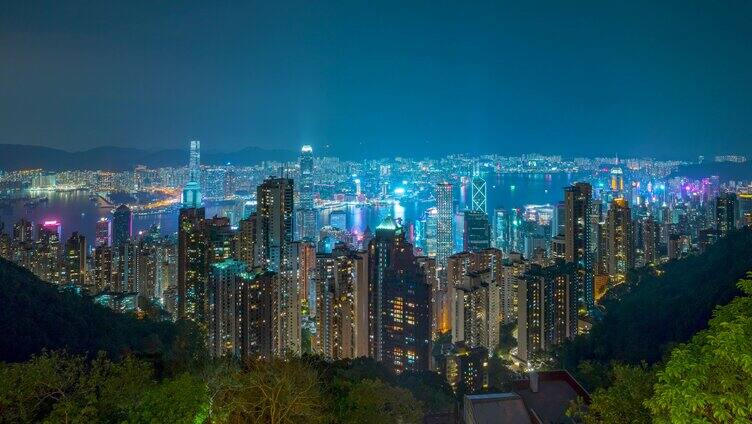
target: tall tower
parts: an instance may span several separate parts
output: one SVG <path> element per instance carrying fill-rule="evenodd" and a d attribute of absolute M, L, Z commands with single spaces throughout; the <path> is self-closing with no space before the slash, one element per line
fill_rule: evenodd
<path fill-rule="evenodd" d="M 293 239 L 293 180 L 286 178 L 268 178 L 257 189 L 257 215 L 256 240 L 254 244 L 256 265 L 276 273 L 277 279 L 273 295 L 273 325 L 274 329 L 272 345 L 273 353 L 277 355 L 301 354 L 301 328 L 300 301 L 297 276 L 297 261 L 296 254 L 291 247 Z"/>
<path fill-rule="evenodd" d="M 299 161 L 300 165 L 300 180 L 299 189 L 301 229 L 300 234 L 301 238 L 311 241 L 316 241 L 316 216 L 313 199 L 314 193 L 314 177 L 313 153 L 311 145 L 304 145 L 301 150 L 301 153 Z"/>
<path fill-rule="evenodd" d="M 440 268 L 445 268 L 447 258 L 453 254 L 454 245 L 453 244 L 453 206 L 452 185 L 447 182 L 442 182 L 437 185 L 435 194 L 437 213 L 436 256 L 438 264 Z"/>
<path fill-rule="evenodd" d="M 112 225 L 110 220 L 106 217 L 102 217 L 97 221 L 96 225 L 95 246 L 110 246 L 112 242 Z"/>
<path fill-rule="evenodd" d="M 369 356 L 384 364 L 396 373 L 406 370 L 418 371 L 427 369 L 431 328 L 430 303 L 431 288 L 423 271 L 418 265 L 412 251 L 412 246 L 406 241 L 402 227 L 398 226 L 391 216 L 387 216 L 376 229 L 376 234 L 369 244 L 368 251 L 369 264 L 368 295 Z"/>
<path fill-rule="evenodd" d="M 726 193 L 719 196 L 716 201 L 716 229 L 720 237 L 728 236 L 728 233 L 735 229 L 736 225 L 737 197 L 735 193 Z"/>
<path fill-rule="evenodd" d="M 200 186 L 201 175 L 200 166 L 200 141 L 190 141 L 190 150 L 188 170 L 188 174 L 189 180 L 184 187 L 182 197 L 182 206 L 185 208 L 197 208 L 201 207 L 202 200 Z"/>
<path fill-rule="evenodd" d="M 205 307 L 206 289 L 209 271 L 209 247 L 204 227 L 205 215 L 205 210 L 201 205 L 201 198 L 199 181 L 200 177 L 200 141 L 191 141 L 189 161 L 189 181 L 184 188 L 178 226 L 178 317 L 191 319 L 202 323 L 206 323 L 206 311 Z"/>
<path fill-rule="evenodd" d="M 200 182 L 200 141 L 196 140 L 190 141 L 190 149 L 189 164 L 188 168 L 189 172 L 189 181 Z"/>
<path fill-rule="evenodd" d="M 621 283 L 625 281 L 627 274 L 635 266 L 633 235 L 631 215 L 631 211 L 626 200 L 622 198 L 618 198 L 613 200 L 607 214 L 606 224 L 607 240 L 607 265 L 609 277 L 613 283 Z"/>
<path fill-rule="evenodd" d="M 471 199 L 471 211 L 482 211 L 483 213 L 487 213 L 487 189 L 486 182 L 481 176 L 478 164 L 476 163 L 473 168 Z"/>
<path fill-rule="evenodd" d="M 132 214 L 131 210 L 128 206 L 123 204 L 116 208 L 113 215 L 112 228 L 112 242 L 113 246 L 118 246 L 124 243 L 130 239 L 132 235 Z"/>
<path fill-rule="evenodd" d="M 567 263 L 575 263 L 578 269 L 579 283 L 580 288 L 579 292 L 589 310 L 594 306 L 593 277 L 593 263 L 591 244 L 591 233 L 589 229 L 589 221 L 592 198 L 592 188 L 589 183 L 579 182 L 565 189 L 565 258 Z"/>

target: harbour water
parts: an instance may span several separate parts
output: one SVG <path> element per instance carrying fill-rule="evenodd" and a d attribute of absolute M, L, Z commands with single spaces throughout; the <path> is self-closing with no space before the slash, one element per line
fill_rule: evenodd
<path fill-rule="evenodd" d="M 26 205 L 24 201 L 18 201 L 0 210 L 0 219 L 5 225 L 5 231 L 10 232 L 14 223 L 24 218 L 37 224 L 48 220 L 59 220 L 62 224 L 62 236 L 65 240 L 72 232 L 77 231 L 85 235 L 90 244 L 94 240 L 95 224 L 102 217 L 111 217 L 110 209 L 99 207 L 96 202 L 90 201 L 88 191 L 46 192 L 47 202 L 38 202 L 34 207 Z M 563 188 L 578 179 L 576 174 L 497 174 L 487 177 L 488 207 L 489 213 L 496 208 L 514 208 L 529 204 L 555 203 L 563 199 Z M 341 208 L 321 210 L 319 214 L 319 225 L 329 224 L 329 213 L 334 210 L 344 210 L 347 215 L 347 224 L 351 229 L 363 232 L 368 226 L 373 230 L 385 216 L 392 215 L 408 223 L 420 217 L 426 208 L 433 206 L 430 202 L 404 201 L 379 204 L 370 207 L 351 205 Z M 162 234 L 174 234 L 177 230 L 177 211 L 173 210 L 165 213 L 133 216 L 133 233 L 146 230 L 155 224 L 160 227 Z M 470 187 L 457 184 L 455 188 L 455 198 L 461 211 L 470 203 Z M 208 207 L 206 213 L 208 217 L 218 214 L 223 215 L 225 207 Z"/>

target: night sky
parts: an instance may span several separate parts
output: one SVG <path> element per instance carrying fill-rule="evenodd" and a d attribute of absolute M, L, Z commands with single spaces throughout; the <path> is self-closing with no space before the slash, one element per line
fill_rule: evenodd
<path fill-rule="evenodd" d="M 0 7 L 0 143 L 35 144 L 74 150 L 107 145 L 130 146 L 152 149 L 186 147 L 189 139 L 200 139 L 205 149 L 229 151 L 247 146 L 293 149 L 310 142 L 316 150 L 348 157 L 441 154 L 451 152 L 515 154 L 530 151 L 568 155 L 625 155 L 688 157 L 726 153 L 752 154 L 752 1 L 623 1 L 490 2 L 430 1 L 421 2 L 277 1 L 227 3 L 179 1 L 4 1 Z"/>

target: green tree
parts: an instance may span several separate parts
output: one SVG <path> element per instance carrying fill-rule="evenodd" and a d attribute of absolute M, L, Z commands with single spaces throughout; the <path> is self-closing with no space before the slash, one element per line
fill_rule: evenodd
<path fill-rule="evenodd" d="M 715 423 L 738 422 L 752 422 L 752 336 L 752 273 L 748 273 L 746 278 L 738 281 L 738 287 L 744 294 L 727 305 L 716 309 L 707 330 L 698 333 L 687 343 L 674 348 L 664 369 L 658 373 L 658 381 L 655 387 L 655 394 L 647 403 L 657 423 L 679 422 L 702 422 Z"/>
<path fill-rule="evenodd" d="M 201 423 L 205 421 L 208 416 L 208 404 L 204 381 L 188 373 L 184 373 L 172 379 L 166 379 L 159 383 L 147 386 L 138 397 L 137 401 L 132 404 L 125 412 L 127 418 L 125 422 L 135 424 L 139 423 L 168 424 L 172 423 L 176 424 L 196 422 Z"/>
<path fill-rule="evenodd" d="M 650 423 L 651 419 L 649 411 L 644 405 L 645 400 L 651 396 L 655 379 L 654 369 L 644 363 L 637 366 L 614 363 L 610 372 L 612 383 L 608 388 L 597 388 L 592 395 L 590 405 L 585 409 L 581 403 L 573 405 L 568 411 L 569 415 L 576 417 L 586 424 Z"/>
<path fill-rule="evenodd" d="M 117 422 L 127 418 L 126 410 L 138 401 L 141 391 L 152 385 L 152 369 L 147 363 L 127 357 L 122 362 L 112 362 L 102 353 L 89 363 L 83 356 L 73 356 L 57 352 L 46 352 L 25 363 L 0 365 L 0 408 L 3 412 L 0 418 L 0 422 L 57 422 L 74 423 L 97 422 Z"/>
<path fill-rule="evenodd" d="M 420 402 L 416 400 L 408 390 L 390 385 L 380 380 L 363 379 L 353 386 L 345 399 L 346 407 L 340 419 L 343 423 L 366 424 L 379 424 L 388 423 L 409 424 L 422 422 L 423 414 Z"/>
<path fill-rule="evenodd" d="M 236 372 L 224 381 L 213 400 L 211 415 L 216 422 L 285 424 L 302 423 L 321 423 L 327 421 L 328 402 L 322 391 L 322 384 L 317 371 L 303 360 L 292 358 L 285 360 L 277 359 L 249 363 L 246 369 Z"/>

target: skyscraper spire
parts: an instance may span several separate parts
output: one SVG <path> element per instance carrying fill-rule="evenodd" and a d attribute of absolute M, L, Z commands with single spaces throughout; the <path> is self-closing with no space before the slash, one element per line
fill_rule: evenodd
<path fill-rule="evenodd" d="M 188 171 L 189 180 L 183 189 L 182 200 L 182 204 L 184 208 L 195 208 L 200 207 L 202 201 L 200 187 L 200 141 L 195 140 L 190 142 L 190 149 Z"/>

